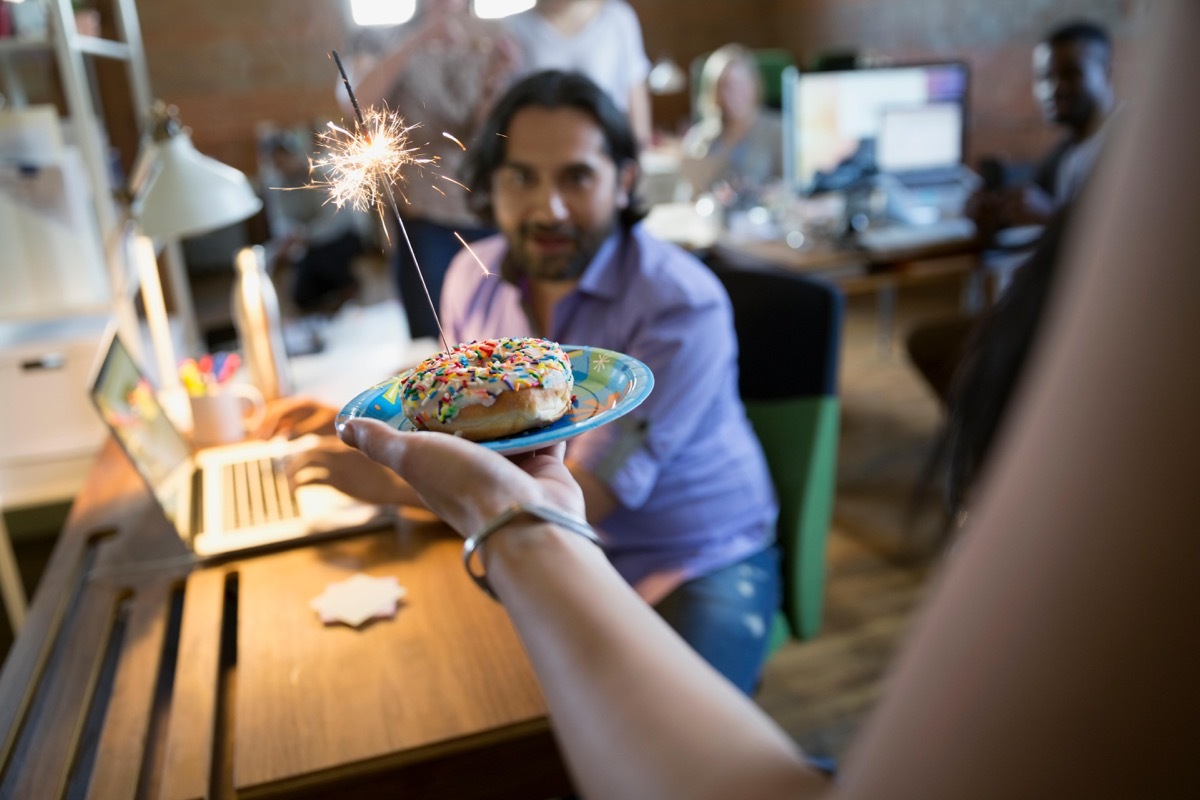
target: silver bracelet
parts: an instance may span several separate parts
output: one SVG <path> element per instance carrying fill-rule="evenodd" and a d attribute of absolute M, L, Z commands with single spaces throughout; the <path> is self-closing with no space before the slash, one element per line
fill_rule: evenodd
<path fill-rule="evenodd" d="M 490 585 L 485 574 L 475 572 L 471 565 L 471 558 L 486 538 L 509 523 L 519 515 L 529 515 L 554 524 L 586 538 L 597 546 L 603 548 L 603 544 L 591 526 L 585 521 L 554 508 L 535 504 L 514 504 L 491 520 L 479 531 L 465 540 L 462 558 L 464 566 L 472 579 L 483 591 L 495 600 L 499 600 Z"/>

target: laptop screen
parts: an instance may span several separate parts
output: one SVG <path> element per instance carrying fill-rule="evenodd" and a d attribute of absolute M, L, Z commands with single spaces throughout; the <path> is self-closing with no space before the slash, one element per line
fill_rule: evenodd
<path fill-rule="evenodd" d="M 157 399 L 153 387 L 139 368 L 127 348 L 114 332 L 111 336 L 91 388 L 91 397 L 101 416 L 157 498 L 168 518 L 179 527 L 181 511 L 186 508 L 192 470 L 189 445 L 167 417 Z"/>

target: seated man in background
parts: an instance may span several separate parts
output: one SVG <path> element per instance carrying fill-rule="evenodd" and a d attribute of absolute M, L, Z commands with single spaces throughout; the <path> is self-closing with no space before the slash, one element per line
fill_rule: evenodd
<path fill-rule="evenodd" d="M 496 337 L 540 336 L 568 344 L 596 346 L 628 354 L 648 364 L 656 381 L 648 400 L 623 418 L 569 440 L 566 463 L 584 491 L 588 520 L 598 528 L 612 564 L 687 642 L 746 693 L 757 685 L 780 595 L 778 556 L 774 541 L 777 507 L 766 462 L 737 393 L 737 345 L 730 302 L 718 279 L 699 261 L 678 247 L 654 239 L 637 223 L 643 217 L 633 193 L 637 174 L 637 146 L 628 120 L 598 86 L 579 73 L 537 72 L 518 83 L 497 103 L 468 159 L 465 174 L 479 212 L 502 232 L 458 254 L 447 275 L 440 307 L 448 343 Z M 333 438 L 325 446 L 296 457 L 290 467 L 298 481 L 322 481 L 373 502 L 418 504 L 417 495 L 395 475 Z"/>
<path fill-rule="evenodd" d="M 968 200 L 966 212 L 976 220 L 982 243 L 993 244 L 999 230 L 1028 226 L 1042 226 L 1075 197 L 1088 177 L 1103 145 L 1115 103 L 1112 81 L 1112 43 L 1104 28 L 1091 22 L 1071 22 L 1055 28 L 1034 48 L 1034 94 L 1048 120 L 1067 129 L 1067 134 L 1039 165 L 1029 182 L 1011 185 L 1003 177 L 1004 165 L 993 164 L 999 175 L 985 175 L 985 185 Z M 968 338 L 977 320 L 977 314 L 959 314 L 923 324 L 911 332 L 906 343 L 910 359 L 941 401 L 946 402 Z M 1013 273 L 1024 262 L 1027 252 L 1002 253 L 984 256 L 985 265 L 994 276 L 996 292 L 1005 290 Z"/>
<path fill-rule="evenodd" d="M 1034 224 L 1043 225 L 1062 207 L 1076 195 L 1089 174 L 1103 144 L 1109 117 L 1116 103 L 1112 83 L 1112 42 L 1103 27 L 1090 22 L 1073 22 L 1055 28 L 1036 46 L 1033 56 L 1034 81 L 1033 90 L 1047 120 L 1066 129 L 1066 135 L 1039 164 L 1030 181 L 1010 187 L 1000 174 L 999 185 L 985 186 L 970 201 L 969 208 L 983 233 L 990 236 L 1000 228 Z"/>
<path fill-rule="evenodd" d="M 274 266 L 288 265 L 292 269 L 289 297 L 301 313 L 332 313 L 358 292 L 358 282 L 351 268 L 352 260 L 365 251 L 359 232 L 359 218 L 349 209 L 340 209 L 320 193 L 306 189 L 313 183 L 307 152 L 295 135 L 280 131 L 268 137 L 262 146 L 265 163 L 262 178 L 265 202 L 272 239 L 269 246 Z"/>
<path fill-rule="evenodd" d="M 686 132 L 683 141 L 682 178 L 690 184 L 694 195 L 715 191 L 730 195 L 726 199 L 730 204 L 742 198 L 754 200 L 766 185 L 783 179 L 783 142 L 781 117 L 777 111 L 764 106 L 762 79 L 754 53 L 741 45 L 728 44 L 713 52 L 704 62 L 697 99 L 701 119 Z"/>

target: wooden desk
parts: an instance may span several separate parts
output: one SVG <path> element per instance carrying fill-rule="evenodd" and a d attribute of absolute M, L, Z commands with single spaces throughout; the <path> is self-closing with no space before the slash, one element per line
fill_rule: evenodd
<path fill-rule="evenodd" d="M 979 264 L 979 245 L 972 241 L 955 241 L 889 251 L 874 251 L 821 244 L 797 249 L 780 240 L 739 240 L 719 239 L 714 246 L 710 257 L 730 265 L 751 269 L 774 268 L 799 272 L 824 278 L 834 283 L 847 295 L 874 293 L 877 299 L 877 342 L 880 353 L 889 354 L 891 350 L 898 289 L 905 287 L 947 281 L 980 280 L 970 293 L 984 299 L 987 294 Z"/>
<path fill-rule="evenodd" d="M 203 567 L 193 565 L 118 447 L 107 444 L 79 496 L 0 679 L 0 797 L 47 798 L 70 792 L 93 798 L 310 797 L 546 797 L 570 792 L 570 785 L 552 740 L 543 700 L 519 642 L 501 607 L 480 593 L 460 567 L 460 540 L 439 524 L 403 522 L 395 528 Z M 322 625 L 308 604 L 327 584 L 358 572 L 396 576 L 410 594 L 394 619 L 373 622 L 360 630 Z"/>
<path fill-rule="evenodd" d="M 979 250 L 975 242 L 960 241 L 939 243 L 886 251 L 860 249 L 823 244 L 794 248 L 780 240 L 735 240 L 724 238 L 717 241 L 712 250 L 713 256 L 736 266 L 771 266 L 826 277 L 842 286 L 847 293 L 877 290 L 884 286 L 967 274 L 976 268 Z"/>

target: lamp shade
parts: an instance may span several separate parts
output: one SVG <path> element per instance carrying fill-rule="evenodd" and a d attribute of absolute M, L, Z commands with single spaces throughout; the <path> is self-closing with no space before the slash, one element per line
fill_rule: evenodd
<path fill-rule="evenodd" d="M 181 130 L 148 145 L 152 151 L 146 154 L 150 165 L 150 173 L 144 186 L 134 199 L 134 212 L 144 233 L 156 239 L 175 239 L 203 233 L 241 221 L 257 213 L 262 207 L 262 202 L 243 173 L 197 151 L 186 131 Z"/>
<path fill-rule="evenodd" d="M 647 77 L 647 83 L 650 93 L 656 95 L 667 95 L 682 92 L 687 86 L 687 77 L 681 67 L 673 59 L 663 58 L 655 62 Z"/>

